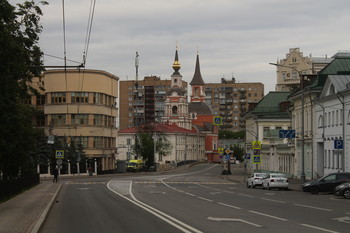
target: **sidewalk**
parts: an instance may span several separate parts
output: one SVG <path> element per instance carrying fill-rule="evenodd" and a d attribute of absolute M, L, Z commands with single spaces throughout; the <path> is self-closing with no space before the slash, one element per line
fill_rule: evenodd
<path fill-rule="evenodd" d="M 231 167 L 231 174 L 229 175 L 219 175 L 222 179 L 226 179 L 235 182 L 242 183 L 246 183 L 247 179 L 248 178 L 250 174 L 247 173 L 244 168 L 244 165 L 242 164 L 236 165 L 238 164 L 232 164 Z M 302 187 L 301 180 L 299 179 L 293 179 L 289 178 L 289 190 L 298 191 L 302 191 Z"/>
<path fill-rule="evenodd" d="M 33 233 L 38 232 L 39 229 L 54 201 L 60 189 L 62 184 L 58 183 L 53 183 L 51 179 L 42 181 L 36 186 L 1 204 L 0 205 L 0 233 Z"/>

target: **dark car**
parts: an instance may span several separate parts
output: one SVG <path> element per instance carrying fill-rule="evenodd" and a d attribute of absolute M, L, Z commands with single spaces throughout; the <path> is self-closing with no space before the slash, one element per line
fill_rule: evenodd
<path fill-rule="evenodd" d="M 337 196 L 342 196 L 347 199 L 350 199 L 350 183 L 344 183 L 342 184 L 337 186 L 334 190 L 334 194 Z"/>
<path fill-rule="evenodd" d="M 306 192 L 310 192 L 313 194 L 317 194 L 320 192 L 333 192 L 335 188 L 335 187 L 343 183 L 350 182 L 350 173 L 338 172 L 336 173 L 332 173 L 321 178 L 315 181 L 307 182 L 303 184 L 303 191 Z"/>

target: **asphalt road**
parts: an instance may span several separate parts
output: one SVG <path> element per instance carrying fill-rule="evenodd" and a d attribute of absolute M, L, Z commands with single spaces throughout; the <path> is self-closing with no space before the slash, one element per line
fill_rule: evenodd
<path fill-rule="evenodd" d="M 228 181 L 218 177 L 221 170 L 220 166 L 207 164 L 200 164 L 188 170 L 164 175 L 155 174 L 119 176 L 92 179 L 66 180 L 51 211 L 41 231 L 50 233 L 55 232 L 159 232 L 273 232 L 344 232 L 350 232 L 350 201 L 327 194 L 313 195 L 297 191 L 288 191 L 253 189 L 246 188 L 245 184 Z"/>

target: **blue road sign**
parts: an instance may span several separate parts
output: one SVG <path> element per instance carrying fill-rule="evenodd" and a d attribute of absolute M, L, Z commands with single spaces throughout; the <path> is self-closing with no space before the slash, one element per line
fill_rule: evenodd
<path fill-rule="evenodd" d="M 334 140 L 334 149 L 343 149 L 343 140 Z"/>
<path fill-rule="evenodd" d="M 279 130 L 279 138 L 295 138 L 295 130 Z"/>
<path fill-rule="evenodd" d="M 222 125 L 222 117 L 218 116 L 214 116 L 214 119 L 213 124 L 216 125 Z"/>
<path fill-rule="evenodd" d="M 253 158 L 253 164 L 261 164 L 261 159 L 260 155 L 254 155 Z"/>

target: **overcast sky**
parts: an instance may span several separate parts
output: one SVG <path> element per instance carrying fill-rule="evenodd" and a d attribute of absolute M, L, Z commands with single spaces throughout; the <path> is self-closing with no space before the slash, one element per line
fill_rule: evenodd
<path fill-rule="evenodd" d="M 310 55 L 317 57 L 331 56 L 341 50 L 350 50 L 350 0 L 344 0 L 196 0 L 96 0 L 92 28 L 86 63 L 86 68 L 103 70 L 118 76 L 122 80 L 135 80 L 135 53 L 139 52 L 139 80 L 148 75 L 157 75 L 164 79 L 169 79 L 173 71 L 172 67 L 177 41 L 182 74 L 185 81 L 190 82 L 193 78 L 197 49 L 199 52 L 202 77 L 206 83 L 220 82 L 221 77 L 228 79 L 234 76 L 237 82 L 262 82 L 265 86 L 265 93 L 275 90 L 276 78 L 276 67 L 267 64 L 284 58 L 291 48 L 299 47 L 306 57 Z M 68 59 L 81 62 L 85 46 L 91 0 L 65 0 L 66 53 Z M 44 13 L 42 18 L 43 30 L 40 39 L 40 45 L 45 54 L 45 65 L 64 65 L 63 61 L 49 56 L 64 57 L 62 0 L 48 0 L 49 5 L 41 7 Z M 68 62 L 69 66 L 77 63 Z"/>

